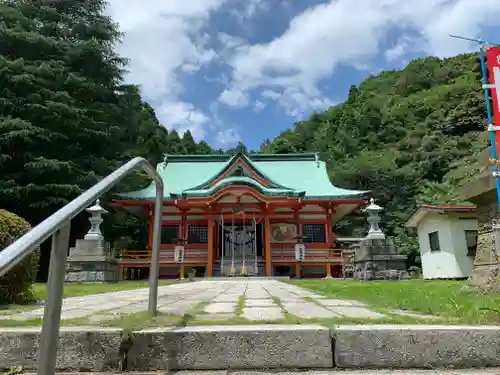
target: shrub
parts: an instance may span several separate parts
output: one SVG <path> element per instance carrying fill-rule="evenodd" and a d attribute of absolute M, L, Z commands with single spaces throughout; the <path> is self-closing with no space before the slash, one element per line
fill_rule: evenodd
<path fill-rule="evenodd" d="M 17 303 L 25 302 L 29 300 L 33 300 L 32 285 L 36 278 L 38 267 L 40 251 L 37 249 L 26 257 L 6 274 L 0 278 L 0 304 Z M 30 224 L 22 218 L 6 210 L 0 209 L 0 252 L 31 229 Z"/>

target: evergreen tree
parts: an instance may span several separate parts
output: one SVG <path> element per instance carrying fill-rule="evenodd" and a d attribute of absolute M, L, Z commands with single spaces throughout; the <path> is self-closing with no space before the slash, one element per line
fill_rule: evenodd
<path fill-rule="evenodd" d="M 6 209 L 14 211 L 32 222 L 38 222 L 75 197 L 78 193 L 96 183 L 100 176 L 107 174 L 121 150 L 120 144 L 112 142 L 120 132 L 119 123 L 113 121 L 119 112 L 116 90 L 121 77 L 122 61 L 115 56 L 111 49 L 118 36 L 115 25 L 101 14 L 104 5 L 102 1 L 55 2 L 51 3 L 27 1 L 7 1 L 0 5 L 0 51 L 0 79 L 2 86 L 0 109 L 0 146 L 3 155 L 0 167 L 0 204 Z M 18 207 L 18 201 L 24 201 L 23 207 Z"/>
<path fill-rule="evenodd" d="M 14 212 L 34 224 L 44 219 L 103 177 L 134 156 L 144 156 L 154 165 L 162 160 L 164 153 L 187 153 L 176 131 L 169 133 L 159 122 L 151 106 L 142 100 L 137 86 L 123 85 L 122 78 L 126 61 L 115 54 L 114 47 L 120 36 L 116 25 L 103 12 L 106 2 L 101 0 L 3 0 L 0 7 L 0 207 Z M 144 221 L 111 208 L 104 226 L 106 238 L 111 241 L 128 236 L 128 243 L 137 248 L 144 248 L 146 237 Z M 123 191 L 141 188 L 149 181 L 144 175 L 138 174 L 128 179 L 117 189 Z M 76 217 L 77 224 L 72 226 L 72 239 L 79 238 L 88 230 L 87 214 Z M 196 144 L 188 146 L 197 152 L 210 153 L 212 149 L 205 142 L 198 149 Z M 42 248 L 41 268 L 46 268 L 48 262 L 47 247 Z"/>
<path fill-rule="evenodd" d="M 182 139 L 183 151 L 188 154 L 197 154 L 198 150 L 197 145 L 190 131 L 191 130 L 186 130 L 183 135 Z"/>

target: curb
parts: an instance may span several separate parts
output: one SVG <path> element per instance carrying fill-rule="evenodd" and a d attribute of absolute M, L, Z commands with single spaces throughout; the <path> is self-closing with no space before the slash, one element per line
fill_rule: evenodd
<path fill-rule="evenodd" d="M 330 329 L 317 325 L 251 325 L 230 326 L 197 326 L 178 328 L 154 328 L 126 334 L 121 329 L 88 327 L 62 327 L 58 348 L 56 366 L 57 371 L 69 370 L 94 372 L 119 370 L 146 371 L 249 369 L 274 369 L 349 368 L 354 369 L 377 368 L 463 368 L 500 366 L 500 326 L 392 325 L 340 325 Z M 0 330 L 0 370 L 21 366 L 26 370 L 36 370 L 39 354 L 40 328 L 7 328 Z"/>

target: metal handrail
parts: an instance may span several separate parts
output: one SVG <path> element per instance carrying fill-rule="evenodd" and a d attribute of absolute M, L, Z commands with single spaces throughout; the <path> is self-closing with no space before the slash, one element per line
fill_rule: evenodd
<path fill-rule="evenodd" d="M 0 278 L 32 252 L 45 240 L 52 236 L 52 244 L 47 287 L 47 300 L 45 304 L 42 328 L 40 339 L 40 354 L 37 375 L 53 375 L 55 370 L 57 347 L 61 317 L 61 312 L 66 266 L 67 254 L 69 246 L 69 232 L 71 220 L 130 173 L 141 168 L 154 180 L 156 188 L 156 196 L 154 214 L 154 221 L 151 268 L 150 273 L 148 312 L 154 316 L 157 312 L 157 305 L 160 253 L 162 208 L 163 202 L 163 181 L 152 165 L 145 158 L 137 157 L 128 162 L 36 226 L 9 246 L 0 252 Z"/>

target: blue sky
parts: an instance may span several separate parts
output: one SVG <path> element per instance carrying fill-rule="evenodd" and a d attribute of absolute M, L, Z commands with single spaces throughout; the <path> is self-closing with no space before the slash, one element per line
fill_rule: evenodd
<path fill-rule="evenodd" d="M 463 41 L 451 39 L 449 33 L 475 38 L 480 37 L 500 43 L 500 1 L 494 0 L 184 0 L 111 0 L 107 11 L 119 25 L 124 35 L 122 43 L 116 47 L 120 54 L 130 59 L 126 81 L 140 85 L 144 97 L 155 109 L 158 117 L 164 126 L 182 132 L 189 128 L 197 140 L 205 140 L 214 147 L 229 148 L 241 140 L 250 148 L 258 148 L 264 139 L 274 137 L 294 123 L 345 99 L 350 85 L 359 83 L 365 78 L 382 70 L 403 68 L 411 58 L 431 55 L 443 57 L 473 50 L 475 46 Z"/>

